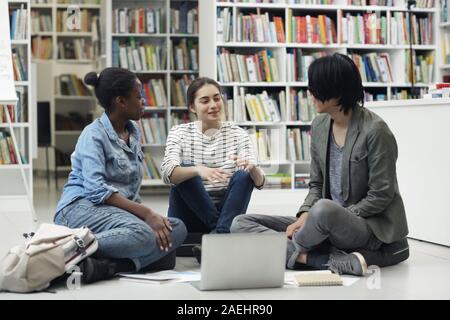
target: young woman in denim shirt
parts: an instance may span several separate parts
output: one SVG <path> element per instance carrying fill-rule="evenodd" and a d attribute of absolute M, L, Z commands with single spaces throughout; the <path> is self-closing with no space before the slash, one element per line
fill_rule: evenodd
<path fill-rule="evenodd" d="M 164 181 L 172 186 L 170 195 L 168 216 L 182 219 L 190 233 L 228 233 L 232 221 L 235 216 L 246 213 L 253 187 L 262 188 L 265 180 L 263 171 L 256 165 L 256 161 L 249 136 L 245 130 L 230 122 L 222 122 L 220 117 L 224 102 L 220 86 L 214 80 L 207 78 L 198 78 L 191 83 L 187 91 L 187 105 L 190 111 L 194 113 L 198 120 L 190 123 L 182 124 L 172 128 L 168 136 L 166 149 L 161 171 Z"/>
<path fill-rule="evenodd" d="M 92 72 L 87 74 L 84 80 L 86 84 L 94 86 L 96 96 L 100 104 L 105 110 L 102 116 L 86 127 L 81 134 L 71 158 L 72 169 L 57 207 L 54 222 L 72 228 L 86 226 L 95 233 L 99 246 L 94 258 L 89 258 L 83 261 L 80 266 L 83 272 L 82 281 L 86 283 L 111 277 L 118 272 L 126 272 L 155 267 L 166 268 L 173 268 L 175 263 L 174 251 L 186 238 L 186 228 L 181 220 L 174 218 L 166 218 L 140 203 L 139 191 L 143 175 L 143 164 L 144 158 L 140 142 L 140 133 L 134 121 L 138 121 L 144 113 L 143 99 L 141 95 L 142 84 L 135 74 L 127 70 L 118 68 L 108 68 L 103 70 L 99 76 Z"/>

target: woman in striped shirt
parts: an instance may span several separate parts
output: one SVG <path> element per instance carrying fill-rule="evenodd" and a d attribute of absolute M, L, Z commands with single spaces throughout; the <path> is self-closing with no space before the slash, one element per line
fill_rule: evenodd
<path fill-rule="evenodd" d="M 221 110 L 224 106 L 224 101 L 219 84 L 210 78 L 198 78 L 192 82 L 187 91 L 187 101 L 188 109 L 196 115 L 198 120 L 193 122 L 179 125 L 172 128 L 168 136 L 165 154 L 161 169 L 164 181 L 172 186 L 170 196 L 168 216 L 180 218 L 186 225 L 189 232 L 209 233 L 229 233 L 231 223 L 235 216 L 246 213 L 247 207 L 254 187 L 259 189 L 263 187 L 265 180 L 264 173 L 256 164 L 255 157 L 249 136 L 246 131 L 234 124 L 220 121 Z"/>

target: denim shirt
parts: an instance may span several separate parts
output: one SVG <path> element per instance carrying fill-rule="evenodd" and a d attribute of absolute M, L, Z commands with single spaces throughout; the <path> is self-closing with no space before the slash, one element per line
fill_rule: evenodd
<path fill-rule="evenodd" d="M 81 199 L 86 199 L 95 204 L 102 204 L 113 193 L 118 192 L 130 200 L 137 202 L 141 202 L 139 195 L 140 186 L 142 181 L 144 156 L 141 148 L 139 131 L 135 123 L 131 121 L 126 125 L 130 133 L 129 146 L 120 138 L 114 129 L 107 115 L 103 112 L 102 116 L 86 127 L 81 134 L 74 151 L 71 156 L 72 170 L 69 176 L 68 181 L 64 187 L 62 196 L 57 206 L 56 213 L 75 201 Z"/>

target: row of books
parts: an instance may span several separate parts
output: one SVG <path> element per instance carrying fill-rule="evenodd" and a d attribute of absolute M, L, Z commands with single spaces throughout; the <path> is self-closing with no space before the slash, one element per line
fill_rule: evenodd
<path fill-rule="evenodd" d="M 183 75 L 180 79 L 171 78 L 171 105 L 174 106 L 187 106 L 187 98 L 186 96 L 187 90 L 190 84 L 194 79 L 195 81 L 195 76 L 193 75 Z"/>
<path fill-rule="evenodd" d="M 404 7 L 407 5 L 406 0 L 348 0 L 348 4 L 353 5 L 360 5 L 365 6 L 367 5 L 384 6 L 393 7 L 391 6 L 399 7 L 403 6 Z M 416 4 L 415 7 L 420 8 L 434 8 L 435 0 L 416 0 Z"/>
<path fill-rule="evenodd" d="M 405 54 L 405 60 L 406 62 L 405 67 L 405 71 L 408 79 L 412 82 L 412 76 L 414 76 L 414 82 L 417 83 L 426 83 L 426 84 L 431 82 L 433 78 L 433 73 L 434 65 L 433 67 L 434 59 L 434 51 L 427 54 L 421 54 L 413 53 L 413 74 L 411 74 L 410 51 L 406 49 Z"/>
<path fill-rule="evenodd" d="M 434 83 L 428 87 L 428 92 L 425 97 L 426 98 L 449 98 L 450 96 L 450 83 L 442 82 L 444 83 Z"/>
<path fill-rule="evenodd" d="M 266 177 L 266 182 L 264 186 L 265 189 L 291 189 L 292 182 L 292 178 L 290 174 L 288 173 L 277 173 L 275 174 L 267 174 Z"/>
<path fill-rule="evenodd" d="M 318 43 L 325 44 L 332 44 L 337 43 L 337 35 L 335 23 L 330 17 L 323 15 L 313 16 L 309 15 L 303 16 L 293 16 L 293 12 L 292 9 L 288 9 L 288 21 L 289 22 L 287 33 L 287 38 L 290 43 L 303 43 L 314 44 Z"/>
<path fill-rule="evenodd" d="M 373 94 L 369 92 L 365 91 L 364 94 L 364 100 L 365 102 L 378 101 L 386 101 L 387 99 L 387 94 L 383 93 L 375 93 Z"/>
<path fill-rule="evenodd" d="M 341 43 L 356 44 L 387 44 L 387 20 L 386 16 L 380 16 L 379 12 L 375 13 L 364 13 L 363 15 L 359 14 L 353 16 L 347 12 L 346 16 L 341 18 Z"/>
<path fill-rule="evenodd" d="M 170 126 L 173 127 L 180 124 L 183 124 L 195 121 L 197 119 L 196 118 L 193 113 L 185 111 L 186 112 L 175 112 L 171 114 L 171 122 Z M 222 119 L 223 121 L 227 121 L 226 119 Z"/>
<path fill-rule="evenodd" d="M 429 14 L 425 17 L 418 17 L 417 15 L 413 14 L 411 18 L 412 20 L 411 24 L 412 28 L 412 44 L 416 44 L 425 45 L 433 44 L 433 23 L 432 14 Z M 409 28 L 409 14 L 402 12 L 394 12 L 392 17 L 390 21 L 391 25 L 390 27 L 391 33 L 391 45 L 402 45 L 410 43 Z"/>
<path fill-rule="evenodd" d="M 388 53 L 370 53 L 362 55 L 357 54 L 353 53 L 348 55 L 353 59 L 360 72 L 361 76 L 363 82 L 381 82 L 385 83 L 394 81 L 390 60 Z"/>
<path fill-rule="evenodd" d="M 439 9 L 441 17 L 441 22 L 449 22 L 450 20 L 450 9 L 449 0 L 440 0 L 439 5 Z"/>
<path fill-rule="evenodd" d="M 144 153 L 144 172 L 143 179 L 146 180 L 161 179 L 161 175 L 157 165 L 153 158 L 149 153 Z"/>
<path fill-rule="evenodd" d="M 347 0 L 347 3 L 350 5 L 354 5 L 365 6 L 369 5 L 384 6 L 396 6 L 400 5 L 402 0 Z"/>
<path fill-rule="evenodd" d="M 20 46 L 16 47 L 12 47 L 12 58 L 13 66 L 14 80 L 17 81 L 27 81 L 28 79 L 28 73 L 26 59 L 27 59 L 26 52 L 26 47 Z"/>
<path fill-rule="evenodd" d="M 198 34 L 198 8 L 189 8 L 189 2 L 185 1 L 180 4 L 179 8 L 171 8 L 170 12 L 171 16 L 170 23 L 170 29 L 172 33 L 189 34 Z"/>
<path fill-rule="evenodd" d="M 341 31 L 341 43 L 356 44 L 387 44 L 388 21 L 386 16 L 381 16 L 378 12 L 361 14 L 354 16 L 348 13 L 339 20 Z M 292 17 L 292 9 L 288 9 L 288 21 L 292 22 L 288 25 L 287 36 L 288 42 L 315 44 L 313 43 L 330 44 L 337 43 L 337 35 L 335 23 L 332 19 L 324 15 L 314 16 L 309 15 Z M 281 17 L 273 17 L 274 22 L 270 22 L 268 12 L 263 15 L 253 14 L 245 16 L 241 13 L 237 21 L 236 41 L 241 42 L 285 42 L 283 22 Z M 409 43 L 409 20 L 408 13 L 400 12 L 394 12 L 390 20 L 391 45 L 401 45 Z M 412 38 L 413 44 L 433 44 L 432 29 L 432 14 L 422 17 L 412 14 Z M 218 42 L 232 41 L 232 17 L 227 7 L 219 11 L 217 22 Z"/>
<path fill-rule="evenodd" d="M 247 115 L 245 109 L 245 104 L 241 109 L 241 105 L 235 105 L 233 99 L 227 99 L 225 94 L 224 96 L 224 100 L 225 102 L 223 107 L 221 110 L 221 121 L 230 121 L 241 122 L 246 121 L 247 117 Z"/>
<path fill-rule="evenodd" d="M 99 19 L 99 15 L 98 10 L 94 10 L 96 11 L 86 9 L 82 9 L 79 13 L 78 19 L 73 24 L 68 22 L 72 21 L 68 17 L 72 14 L 65 10 L 57 10 L 56 15 L 56 28 L 57 32 L 90 32 L 94 31 L 97 19 Z"/>
<path fill-rule="evenodd" d="M 253 146 L 254 152 L 258 162 L 262 162 L 277 161 L 280 159 L 279 146 L 279 135 L 277 130 L 272 130 L 265 128 L 249 128 L 247 131 Z"/>
<path fill-rule="evenodd" d="M 81 38 L 77 39 L 67 39 L 58 41 L 58 59 L 82 60 L 93 60 L 95 56 L 95 51 L 93 42 L 90 39 Z"/>
<path fill-rule="evenodd" d="M 280 81 L 278 69 L 276 53 L 270 50 L 262 50 L 252 55 L 248 55 L 232 53 L 228 50 L 223 48 L 220 51 L 218 48 L 217 56 L 217 60 L 219 81 L 224 82 L 261 82 L 259 81 L 275 82 Z"/>
<path fill-rule="evenodd" d="M 10 39 L 15 40 L 23 40 L 27 39 L 27 28 L 28 24 L 27 17 L 28 11 L 22 3 L 20 9 L 12 9 L 9 11 L 10 31 Z"/>
<path fill-rule="evenodd" d="M 231 11 L 230 13 L 230 8 L 224 8 L 223 10 L 219 10 L 216 19 L 216 40 L 219 42 L 227 42 L 232 41 L 233 37 L 233 16 Z"/>
<path fill-rule="evenodd" d="M 19 86 L 15 88 L 18 100 L 16 105 L 6 105 L 12 123 L 22 123 L 28 121 L 28 104 L 27 95 L 26 91 L 24 87 Z M 7 117 L 4 106 L 0 104 L 0 123 L 7 123 Z"/>
<path fill-rule="evenodd" d="M 262 93 L 254 95 L 249 93 L 245 94 L 245 105 L 251 121 L 258 122 L 276 122 L 281 121 L 281 116 L 279 108 L 277 102 L 273 97 L 268 95 L 267 91 L 263 90 Z"/>
<path fill-rule="evenodd" d="M 244 15 L 243 13 L 238 14 L 236 25 L 237 29 L 236 36 L 236 40 L 240 42 L 272 42 L 285 43 L 285 38 L 284 23 L 282 17 L 276 16 L 270 17 L 268 11 L 264 14 L 260 14 L 259 9 L 257 9 L 257 14 Z M 229 9 L 227 8 L 223 10 Z"/>
<path fill-rule="evenodd" d="M 317 111 L 312 101 L 311 97 L 306 90 L 297 90 L 291 89 L 289 99 L 290 97 L 290 102 L 286 108 L 286 116 L 282 115 L 285 120 L 290 121 L 296 121 L 309 122 L 313 120 L 317 114 Z M 282 106 L 283 111 L 284 106 Z"/>
<path fill-rule="evenodd" d="M 286 60 L 287 67 L 286 72 L 287 81 L 300 81 L 300 82 L 308 80 L 308 69 L 312 62 L 316 59 L 326 55 L 327 53 L 323 51 L 308 53 L 310 54 L 305 54 L 301 48 L 296 48 L 292 49 L 288 49 Z"/>
<path fill-rule="evenodd" d="M 12 138 L 9 132 L 4 131 L 0 131 L 0 165 L 5 165 L 18 164 L 19 159 L 18 161 L 17 155 L 18 156 L 14 149 L 14 146 Z M 26 159 L 22 156 L 22 163 L 26 164 L 27 163 Z"/>
<path fill-rule="evenodd" d="M 78 4 L 82 4 L 99 5 L 101 2 L 101 0 L 76 0 L 76 3 Z M 55 0 L 60 4 L 72 4 L 75 2 L 72 0 Z"/>
<path fill-rule="evenodd" d="M 149 118 L 142 118 L 138 123 L 141 133 L 141 144 L 158 144 L 162 145 L 165 144 L 167 137 L 166 123 L 166 119 L 162 116 L 154 112 Z"/>
<path fill-rule="evenodd" d="M 291 128 L 287 130 L 287 158 L 292 161 L 309 161 L 311 157 L 310 152 L 311 139 L 311 135 L 310 130 L 302 130 L 299 128 Z"/>
<path fill-rule="evenodd" d="M 36 36 L 38 37 L 33 37 L 31 41 L 31 46 L 32 54 L 35 59 L 43 59 L 47 60 L 52 58 L 53 46 L 52 38 L 50 37 L 46 37 Z"/>
<path fill-rule="evenodd" d="M 138 34 L 147 33 L 156 34 L 160 33 L 164 30 L 163 19 L 161 19 L 162 15 L 162 8 L 153 8 L 149 7 L 147 8 L 118 8 L 113 10 L 112 15 L 112 27 L 113 33 L 133 33 Z"/>
<path fill-rule="evenodd" d="M 182 38 L 177 44 L 174 44 L 172 40 L 170 40 L 171 56 L 171 64 L 175 70 L 199 70 L 198 53 L 198 44 L 197 40 L 187 40 L 186 38 Z"/>
<path fill-rule="evenodd" d="M 113 66 L 128 69 L 135 71 L 157 71 L 165 69 L 166 65 L 166 50 L 160 45 L 144 43 L 136 43 L 135 39 L 132 37 L 125 41 L 120 41 L 117 39 L 113 39 L 112 44 L 112 62 Z"/>
<path fill-rule="evenodd" d="M 443 32 L 442 38 L 443 56 L 444 60 L 444 64 L 450 64 L 450 32 Z"/>
<path fill-rule="evenodd" d="M 52 24 L 52 18 L 50 14 L 43 13 L 38 11 L 31 11 L 31 30 L 33 30 L 33 32 L 52 32 L 53 29 Z"/>
<path fill-rule="evenodd" d="M 415 88 L 416 91 L 414 95 L 412 94 L 410 90 L 404 89 L 396 89 L 398 88 L 393 89 L 391 97 L 391 100 L 403 100 L 415 98 L 419 98 L 423 97 L 427 93 L 427 89 L 425 88 L 419 88 Z"/>
<path fill-rule="evenodd" d="M 83 82 L 83 81 L 74 74 L 63 74 L 55 77 L 55 92 L 57 95 L 76 96 L 92 96 L 91 92 Z"/>
<path fill-rule="evenodd" d="M 313 120 L 317 113 L 311 99 L 306 90 L 291 90 L 290 95 L 286 98 L 286 93 L 283 89 L 277 93 L 268 94 L 266 90 L 256 94 L 246 93 L 244 88 L 240 87 L 236 102 L 231 99 L 225 99 L 225 104 L 223 110 L 223 121 L 245 122 L 249 121 L 262 122 L 296 121 L 309 122 Z"/>
<path fill-rule="evenodd" d="M 309 188 L 310 176 L 308 173 L 295 173 L 294 180 L 294 185 L 295 189 L 300 189 Z"/>
<path fill-rule="evenodd" d="M 334 0 L 220 0 L 220 2 L 224 2 L 226 3 L 230 2 L 235 3 L 264 3 L 287 4 L 312 4 L 321 5 L 334 4 L 337 2 Z M 391 7 L 393 6 L 398 7 L 402 7 L 406 6 L 406 0 L 347 0 L 347 4 L 351 5 L 368 6 L 366 5 L 385 6 Z M 434 0 L 417 0 L 416 8 L 434 8 Z"/>
<path fill-rule="evenodd" d="M 151 79 L 147 82 L 143 82 L 143 92 L 146 106 L 155 107 L 167 107 L 168 105 L 164 82 L 163 79 Z"/>
<path fill-rule="evenodd" d="M 227 2 L 236 3 L 265 3 L 286 4 L 333 4 L 335 0 L 221 0 L 218 2 L 222 2 L 229 3 Z"/>

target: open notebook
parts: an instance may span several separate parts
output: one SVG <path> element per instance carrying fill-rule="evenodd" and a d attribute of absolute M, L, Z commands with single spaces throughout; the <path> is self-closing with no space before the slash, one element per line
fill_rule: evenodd
<path fill-rule="evenodd" d="M 294 276 L 295 283 L 299 286 L 343 286 L 343 280 L 340 275 L 333 273 L 328 270 L 324 271 L 308 271 L 296 273 Z"/>

